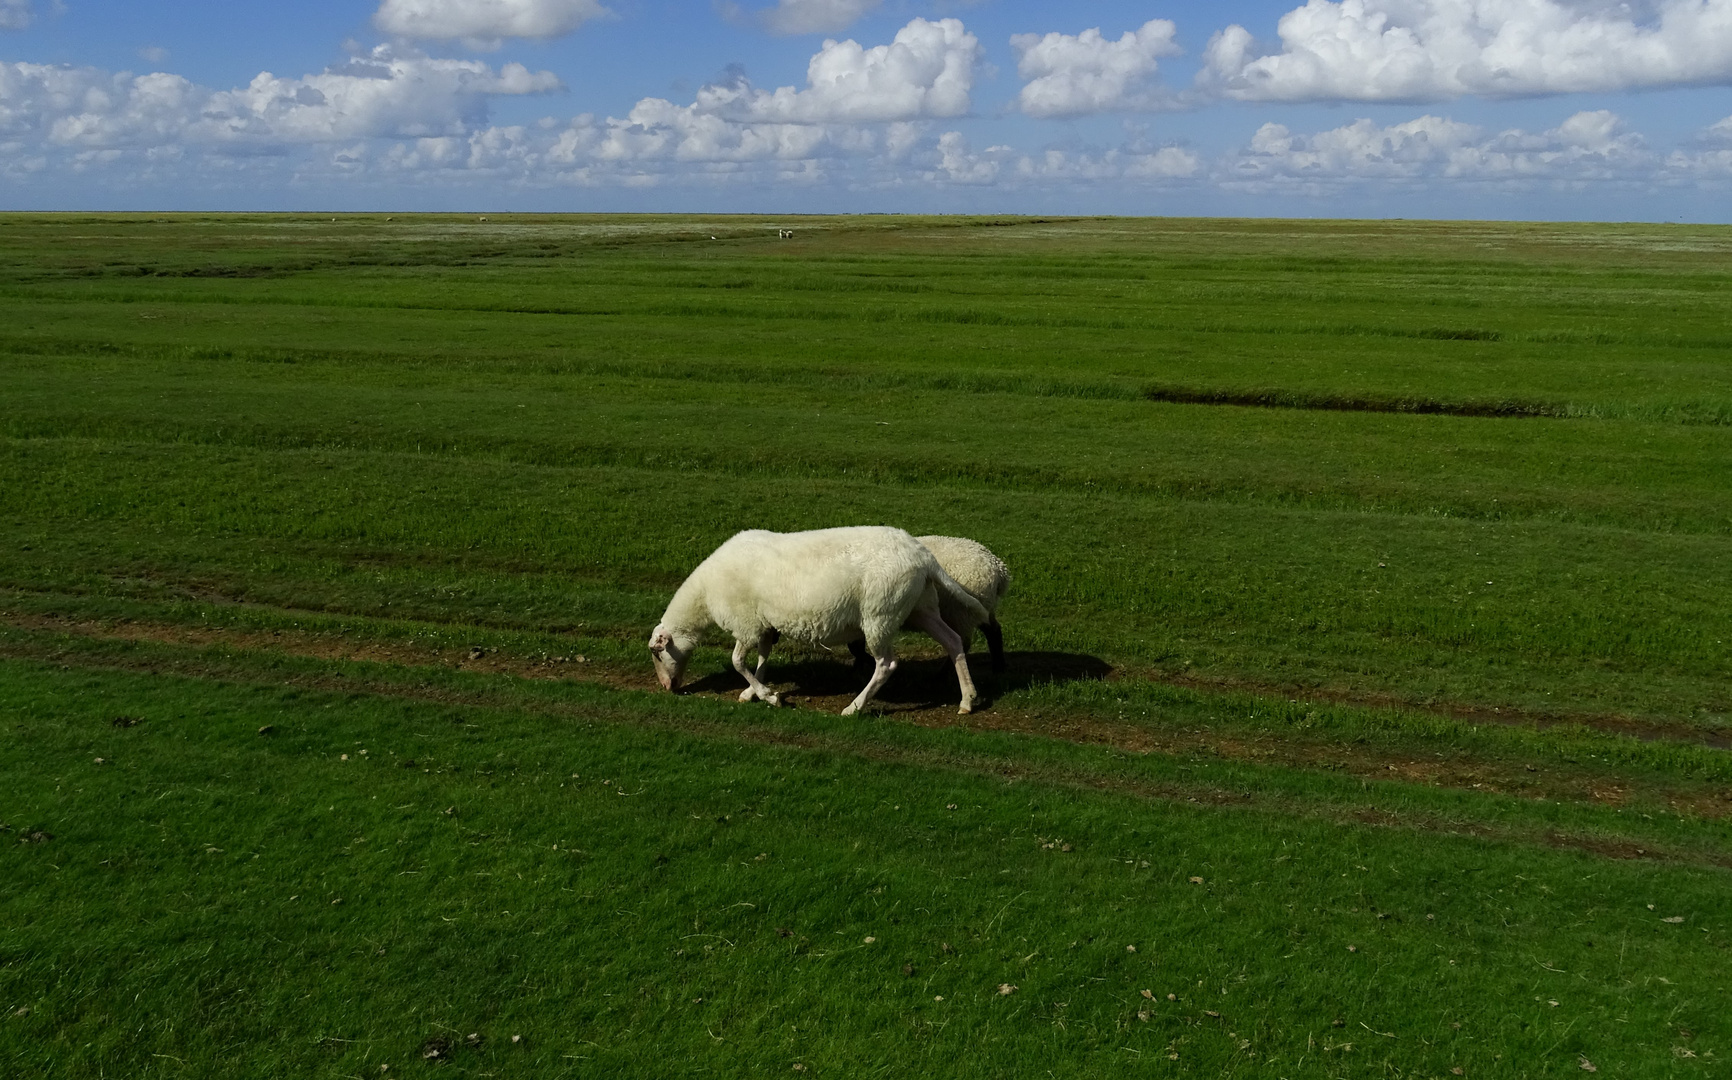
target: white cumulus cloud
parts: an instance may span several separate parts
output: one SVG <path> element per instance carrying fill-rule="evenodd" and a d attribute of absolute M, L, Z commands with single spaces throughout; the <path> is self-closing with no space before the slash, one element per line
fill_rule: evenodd
<path fill-rule="evenodd" d="M 839 33 L 845 31 L 859 19 L 879 7 L 882 0 L 778 0 L 776 7 L 760 10 L 752 15 L 751 19 L 773 34 L 787 36 L 821 33 Z"/>
<path fill-rule="evenodd" d="M 958 116 L 968 111 L 973 74 L 981 52 L 978 40 L 953 18 L 932 22 L 916 18 L 900 30 L 891 44 L 866 49 L 853 40 L 827 40 L 809 62 L 807 87 L 756 88 L 742 75 L 700 89 L 691 105 L 678 105 L 661 98 L 642 98 L 624 118 L 608 118 L 595 124 L 595 152 L 610 160 L 658 159 L 711 160 L 796 159 L 815 154 L 822 145 L 845 151 L 876 143 L 880 133 L 862 125 L 904 125 L 929 118 Z"/>
<path fill-rule="evenodd" d="M 1168 147 L 1148 152 L 1137 152 L 1115 149 L 1094 153 L 1050 149 L 1041 154 L 1021 157 L 1016 164 L 1016 176 L 1023 180 L 1045 182 L 1161 181 L 1185 180 L 1199 176 L 1203 170 L 1203 163 L 1196 153 L 1181 147 Z"/>
<path fill-rule="evenodd" d="M 1020 154 L 1009 145 L 996 145 L 976 153 L 963 133 L 949 130 L 937 139 L 935 168 L 927 173 L 927 179 L 943 183 L 983 186 L 992 185 L 1008 189 L 1057 186 L 1069 187 L 1130 182 L 1140 184 L 1189 180 L 1203 175 L 1204 165 L 1199 156 L 1186 148 L 1168 147 L 1151 150 L 1124 148 L 1095 151 L 1070 151 L 1052 148 L 1036 154 Z"/>
<path fill-rule="evenodd" d="M 567 34 L 586 21 L 610 14 L 598 0 L 383 0 L 372 21 L 380 30 L 407 38 L 465 41 L 482 47 L 495 46 L 503 38 L 547 39 Z"/>
<path fill-rule="evenodd" d="M 580 148 L 596 159 L 607 161 L 675 160 L 680 161 L 748 161 L 770 159 L 798 160 L 815 155 L 830 140 L 831 132 L 827 125 L 776 123 L 741 123 L 658 99 L 641 100 L 625 118 L 609 118 L 591 126 L 589 132 L 575 127 L 574 150 Z"/>
<path fill-rule="evenodd" d="M 1059 33 L 1013 35 L 1009 42 L 1018 54 L 1018 73 L 1026 81 L 1018 96 L 1018 107 L 1024 114 L 1035 117 L 1071 116 L 1114 110 L 1153 108 L 1171 97 L 1149 82 L 1157 71 L 1159 58 L 1181 52 L 1174 40 L 1176 27 L 1170 20 L 1155 19 L 1121 35 L 1117 41 L 1108 40 L 1096 27 L 1071 36 Z"/>
<path fill-rule="evenodd" d="M 33 19 L 30 0 L 0 0 L 0 29 L 22 29 L 27 27 Z"/>
<path fill-rule="evenodd" d="M 916 18 L 901 29 L 890 44 L 867 48 L 854 41 L 827 40 L 809 62 L 807 86 L 760 89 L 741 74 L 699 90 L 691 104 L 682 105 L 660 98 L 643 98 L 623 117 L 578 117 L 561 136 L 549 159 L 573 163 L 583 159 L 617 164 L 635 162 L 739 163 L 765 161 L 794 162 L 829 156 L 883 154 L 892 160 L 905 156 L 916 143 L 927 120 L 966 114 L 973 76 L 981 51 L 978 40 L 956 19 L 933 21 Z"/>
<path fill-rule="evenodd" d="M 969 110 L 973 76 L 982 54 L 978 39 L 953 17 L 932 22 L 918 17 L 899 30 L 891 44 L 865 48 L 853 40 L 827 40 L 809 62 L 806 88 L 782 87 L 772 91 L 756 89 L 742 81 L 703 88 L 692 108 L 736 120 L 805 123 L 848 122 L 882 122 L 963 115 Z"/>
<path fill-rule="evenodd" d="M 1577 112 L 1555 128 L 1538 134 L 1515 129 L 1488 135 L 1479 127 L 1431 115 L 1384 127 L 1364 118 L 1330 131 L 1298 136 L 1280 124 L 1264 124 L 1227 168 L 1229 182 L 1257 187 L 1306 183 L 1328 187 L 1344 181 L 1373 180 L 1407 182 L 1446 180 L 1492 182 L 1644 180 L 1658 177 L 1661 163 L 1637 134 L 1626 131 L 1620 118 L 1607 110 Z"/>
<path fill-rule="evenodd" d="M 109 73 L 95 68 L 0 62 L 0 134 L 25 136 L 50 145 L 91 148 L 154 147 L 187 144 L 302 143 L 359 138 L 462 133 L 485 121 L 488 97 L 546 92 L 561 85 L 550 72 L 532 72 L 515 62 L 496 70 L 480 62 L 398 55 L 384 46 L 323 73 L 288 79 L 261 72 L 246 87 L 215 91 L 172 74 Z"/>
<path fill-rule="evenodd" d="M 958 184 L 987 185 L 994 182 L 1009 155 L 1010 147 L 994 146 L 979 154 L 973 152 L 967 139 L 960 131 L 948 131 L 939 136 L 937 170 L 929 174 L 930 178 Z"/>
<path fill-rule="evenodd" d="M 827 39 L 811 58 L 805 85 L 760 90 L 741 74 L 700 90 L 689 105 L 646 97 L 621 116 L 584 115 L 530 125 L 488 125 L 489 100 L 498 95 L 531 94 L 560 88 L 556 77 L 514 63 L 494 66 L 474 60 L 432 58 L 400 47 L 380 46 L 321 73 L 289 78 L 263 72 L 245 86 L 219 91 L 164 72 L 145 75 L 62 65 L 0 63 L 0 175 L 27 178 L 55 168 L 162 183 L 190 175 L 238 177 L 270 174 L 366 182 L 371 178 L 430 182 L 605 185 L 820 183 L 841 168 L 858 183 L 893 184 L 928 174 L 945 157 L 929 128 L 936 119 L 966 115 L 981 45 L 958 20 L 913 19 L 882 46 Z"/>
<path fill-rule="evenodd" d="M 1667 169 L 1675 175 L 1700 180 L 1724 180 L 1732 177 L 1732 116 L 1728 116 L 1703 130 L 1696 147 L 1675 149 L 1667 158 Z"/>
<path fill-rule="evenodd" d="M 35 20 L 36 14 L 32 0 L 0 0 L 0 30 L 21 30 L 30 26 Z M 54 14 L 62 14 L 65 10 L 64 0 L 48 0 L 47 8 Z"/>
<path fill-rule="evenodd" d="M 1279 51 L 1263 52 L 1246 29 L 1235 24 L 1215 35 L 1207 48 L 1199 84 L 1234 99 L 1288 101 L 1427 101 L 1470 95 L 1513 96 L 1732 82 L 1732 0 L 1637 0 L 1633 3 L 1559 0 L 1310 0 L 1279 19 Z"/>

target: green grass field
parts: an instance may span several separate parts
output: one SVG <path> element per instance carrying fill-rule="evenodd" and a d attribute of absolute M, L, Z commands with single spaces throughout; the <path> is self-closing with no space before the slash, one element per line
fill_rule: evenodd
<path fill-rule="evenodd" d="M 75 1076 L 1555 1076 L 1715 1076 L 1731 1054 L 1732 756 L 1732 230 L 1717 227 L 1091 219 L 0 215 L 0 1074 Z M 1011 670 L 975 669 L 988 707 L 961 719 L 938 651 L 918 638 L 875 717 L 836 716 L 858 685 L 842 659 L 781 649 L 771 675 L 794 707 L 740 706 L 721 641 L 698 655 L 692 694 L 656 692 L 643 641 L 682 576 L 732 532 L 863 523 L 976 537 L 1007 559 L 1016 580 L 1002 611 Z"/>

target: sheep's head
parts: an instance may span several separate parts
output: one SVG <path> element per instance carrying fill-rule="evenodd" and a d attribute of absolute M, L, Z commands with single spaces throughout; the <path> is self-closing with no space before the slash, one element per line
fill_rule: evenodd
<path fill-rule="evenodd" d="M 666 690 L 677 692 L 694 643 L 677 641 L 671 633 L 659 624 L 652 633 L 649 645 L 658 680 Z"/>

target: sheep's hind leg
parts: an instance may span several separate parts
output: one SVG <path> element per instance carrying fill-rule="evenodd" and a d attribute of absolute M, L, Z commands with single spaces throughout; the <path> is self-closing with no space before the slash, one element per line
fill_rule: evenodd
<path fill-rule="evenodd" d="M 982 625 L 981 630 L 988 643 L 991 657 L 991 664 L 994 671 L 1003 672 L 1007 667 L 1004 651 L 1002 630 L 995 616 L 991 621 Z"/>
<path fill-rule="evenodd" d="M 893 654 L 876 658 L 874 671 L 867 685 L 853 701 L 842 711 L 842 715 L 854 715 L 863 709 L 874 697 L 894 672 L 898 666 Z"/>
<path fill-rule="evenodd" d="M 748 688 L 739 695 L 742 702 L 749 702 L 755 697 L 771 705 L 780 705 L 780 699 L 745 665 L 745 656 L 748 646 L 746 641 L 737 639 L 733 653 L 733 667 L 747 680 Z M 760 667 L 769 646 L 760 638 Z"/>
<path fill-rule="evenodd" d="M 875 667 L 875 661 L 867 651 L 865 647 L 864 638 L 848 642 L 848 647 L 853 657 L 853 666 L 856 672 L 872 671 Z"/>
<path fill-rule="evenodd" d="M 939 642 L 955 666 L 961 693 L 960 714 L 972 713 L 976 692 L 967 663 L 967 654 L 960 636 L 935 612 L 916 609 L 909 618 L 908 624 L 918 630 L 925 632 Z"/>
<path fill-rule="evenodd" d="M 762 633 L 757 644 L 758 661 L 755 671 L 756 678 L 762 683 L 767 683 L 766 674 L 769 654 L 773 648 L 780 640 L 780 632 L 772 626 Z"/>

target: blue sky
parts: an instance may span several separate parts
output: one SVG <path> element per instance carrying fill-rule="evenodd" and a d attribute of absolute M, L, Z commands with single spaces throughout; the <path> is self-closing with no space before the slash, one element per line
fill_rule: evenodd
<path fill-rule="evenodd" d="M 1114 213 L 1732 221 L 1732 0 L 1322 0 L 1049 4 L 1006 0 L 303 0 L 297 4 L 135 0 L 0 0 L 0 207 L 11 209 L 368 209 Z"/>

